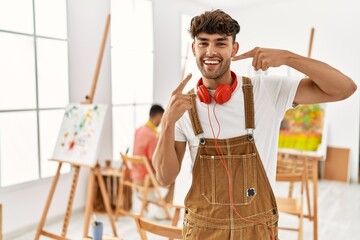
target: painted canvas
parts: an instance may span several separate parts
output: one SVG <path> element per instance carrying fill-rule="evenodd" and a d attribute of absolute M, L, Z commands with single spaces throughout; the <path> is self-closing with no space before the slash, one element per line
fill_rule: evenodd
<path fill-rule="evenodd" d="M 98 155 L 99 145 L 107 109 L 107 105 L 93 104 L 69 104 L 66 109 L 64 115 L 60 131 L 56 143 L 52 159 L 50 160 L 54 160 L 90 166 L 95 166 L 97 161 Z"/>
<path fill-rule="evenodd" d="M 325 118 L 324 110 L 324 106 L 319 104 L 314 104 L 312 105 L 301 105 L 294 109 L 287 111 L 283 120 L 281 124 L 280 130 L 279 141 L 279 148 L 283 148 L 292 149 L 303 151 L 318 151 L 319 147 L 323 141 L 324 129 L 324 116 Z"/>

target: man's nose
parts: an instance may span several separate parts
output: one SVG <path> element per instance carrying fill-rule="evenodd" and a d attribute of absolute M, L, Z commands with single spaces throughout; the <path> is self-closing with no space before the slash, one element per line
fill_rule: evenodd
<path fill-rule="evenodd" d="M 214 45 L 215 44 L 209 44 L 206 51 L 206 55 L 212 57 L 210 56 L 215 56 L 217 52 L 216 53 L 216 49 Z"/>

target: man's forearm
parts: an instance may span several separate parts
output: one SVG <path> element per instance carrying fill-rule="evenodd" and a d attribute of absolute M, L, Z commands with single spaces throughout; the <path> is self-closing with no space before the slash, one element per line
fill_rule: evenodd
<path fill-rule="evenodd" d="M 253 59 L 252 64 L 255 70 L 261 70 L 265 71 L 271 67 L 278 67 L 282 65 L 286 65 L 299 71 L 309 77 L 299 85 L 295 103 L 311 104 L 313 103 L 337 101 L 345 99 L 354 93 L 357 87 L 355 83 L 348 77 L 341 72 L 325 63 L 317 60 L 301 56 L 286 50 L 274 49 L 255 47 L 255 48 L 232 58 L 233 61 L 251 58 Z"/>
<path fill-rule="evenodd" d="M 167 108 L 162 119 L 162 129 L 157 147 L 156 147 L 153 158 L 153 165 L 156 171 L 156 177 L 160 184 L 164 185 L 168 185 L 173 183 L 180 170 L 180 160 L 182 161 L 183 154 L 185 150 L 185 144 L 181 150 L 175 146 L 175 140 L 174 136 L 175 128 L 175 122 L 181 118 L 183 114 L 187 111 L 192 108 L 191 101 L 191 97 L 186 94 L 182 94 L 183 89 L 191 78 L 192 74 L 188 74 L 187 76 L 172 93 L 172 95 Z"/>
<path fill-rule="evenodd" d="M 175 148 L 174 133 L 174 123 L 170 123 L 166 121 L 163 121 L 162 128 L 158 144 L 155 150 L 153 158 L 153 165 L 155 169 L 156 173 L 156 177 L 161 185 L 168 185 L 172 183 L 175 179 L 178 174 L 180 169 L 179 162 L 176 152 Z"/>

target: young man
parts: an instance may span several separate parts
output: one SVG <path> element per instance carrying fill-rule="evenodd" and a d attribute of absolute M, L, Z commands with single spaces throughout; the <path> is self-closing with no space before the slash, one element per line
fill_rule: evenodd
<path fill-rule="evenodd" d="M 157 104 L 151 106 L 149 113 L 149 118 L 145 125 L 141 126 L 135 130 L 134 143 L 133 155 L 140 155 L 145 156 L 152 167 L 152 157 L 158 141 L 159 135 L 157 128 L 160 124 L 164 111 L 164 109 L 159 105 L 155 105 Z M 131 174 L 132 180 L 138 183 L 142 184 L 147 173 L 146 168 L 142 165 L 134 165 Z"/>
<path fill-rule="evenodd" d="M 133 155 L 141 155 L 146 157 L 152 168 L 152 157 L 158 141 L 159 135 L 157 128 L 160 124 L 164 113 L 164 110 L 162 106 L 155 104 L 150 108 L 148 121 L 142 126 L 135 130 Z M 145 166 L 141 165 L 133 164 L 131 173 L 131 177 L 133 181 L 139 184 L 143 184 L 144 182 L 145 176 L 147 173 Z M 173 200 L 174 188 L 174 184 L 171 184 L 167 192 L 165 197 L 165 201 L 171 204 Z M 166 219 L 166 214 L 162 208 L 158 208 L 158 209 L 154 217 L 159 220 Z M 157 197 L 153 191 L 148 192 L 147 197 L 149 200 L 158 201 Z"/>
<path fill-rule="evenodd" d="M 280 123 L 286 110 L 297 104 L 309 104 L 342 100 L 352 95 L 356 88 L 354 82 L 344 74 L 323 62 L 300 56 L 285 50 L 256 48 L 237 56 L 239 45 L 235 40 L 240 28 L 239 23 L 221 10 L 213 10 L 192 18 L 189 31 L 193 39 L 192 50 L 202 77 L 191 94 L 181 94 L 184 87 L 191 77 L 189 74 L 174 91 L 162 120 L 162 131 L 153 158 L 153 162 L 159 182 L 165 185 L 173 182 L 179 173 L 187 141 L 189 146 L 193 163 L 193 176 L 192 185 L 185 200 L 185 211 L 183 235 L 184 239 L 224 239 L 261 240 L 278 239 L 277 232 L 278 215 L 274 196 L 271 187 L 275 181 L 278 134 Z M 286 65 L 303 73 L 308 77 L 301 79 L 291 79 L 284 77 L 260 76 L 248 78 L 238 76 L 230 70 L 230 62 L 252 57 L 252 64 L 255 70 L 265 70 L 271 67 Z"/>

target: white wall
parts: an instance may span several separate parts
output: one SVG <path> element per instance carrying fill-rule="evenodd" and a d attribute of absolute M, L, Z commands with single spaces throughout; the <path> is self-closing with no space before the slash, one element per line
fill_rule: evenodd
<path fill-rule="evenodd" d="M 349 76 L 360 86 L 360 60 L 359 56 L 360 50 L 360 17 L 353 9 L 359 9 L 360 3 L 355 0 L 336 1 L 332 0 L 293 0 L 291 1 L 279 1 L 274 4 L 261 4 L 239 8 L 234 16 L 239 22 L 242 28 L 239 37 L 241 48 L 240 52 L 249 50 L 257 46 L 287 49 L 303 55 L 307 55 L 311 27 L 315 27 L 315 33 L 312 56 L 313 58 L 324 61 L 340 70 Z M 328 145 L 338 147 L 351 148 L 350 179 L 356 182 L 358 178 L 359 162 L 359 90 L 353 96 L 344 101 L 328 104 L 326 112 L 329 123 L 329 132 Z"/>
<path fill-rule="evenodd" d="M 99 51 L 101 40 L 105 25 L 105 21 L 110 9 L 110 2 L 102 0 L 72 0 L 68 2 L 68 34 L 69 54 L 70 88 L 70 101 L 78 103 L 84 100 L 86 95 L 89 93 Z M 3 205 L 3 231 L 5 239 L 12 239 L 17 233 L 19 229 L 30 228 L 31 231 L 36 228 L 41 216 L 50 187 L 52 178 L 48 178 L 40 181 L 3 189 L 0 190 L 0 201 Z M 110 67 L 110 48 L 108 39 L 94 101 L 96 103 L 111 103 Z M 72 174 L 66 174 L 59 179 L 54 197 L 48 215 L 48 220 L 56 216 L 63 215 L 66 209 L 72 178 Z M 73 205 L 73 210 L 84 208 L 86 193 L 88 174 L 88 169 L 82 167 L 80 171 L 80 176 Z M 111 158 L 112 154 L 111 125 L 111 109 L 109 109 L 107 118 L 105 124 L 104 140 L 101 149 L 100 160 L 107 158 Z M 60 228 L 57 234 L 61 234 Z"/>

